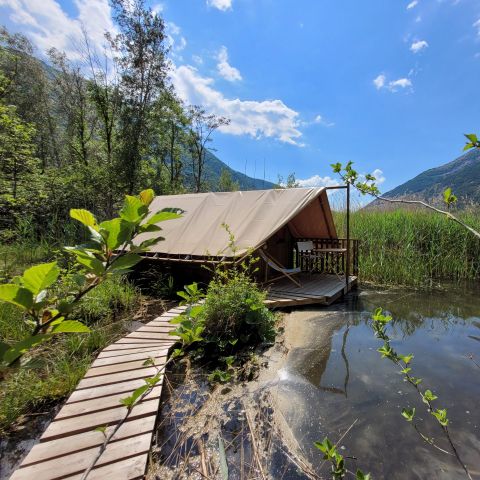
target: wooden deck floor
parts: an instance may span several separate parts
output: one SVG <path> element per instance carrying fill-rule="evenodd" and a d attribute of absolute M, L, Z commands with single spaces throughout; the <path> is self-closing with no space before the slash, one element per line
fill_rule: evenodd
<path fill-rule="evenodd" d="M 353 288 L 357 282 L 357 277 L 350 276 L 348 288 L 346 287 L 345 277 L 337 277 L 336 275 L 322 274 L 301 274 L 294 277 L 303 285 L 299 287 L 286 277 L 279 280 L 271 284 L 268 288 L 268 295 L 265 304 L 269 307 L 286 307 L 315 304 L 329 305 Z"/>
<path fill-rule="evenodd" d="M 94 429 L 108 425 L 106 435 L 126 415 L 126 408 L 119 403 L 120 398 L 128 397 L 135 389 L 144 384 L 143 379 L 157 374 L 154 367 L 142 365 L 147 358 L 154 358 L 157 366 L 163 366 L 166 361 L 168 351 L 176 339 L 167 333 L 173 327 L 167 322 L 182 312 L 185 307 L 180 307 L 171 310 L 107 347 L 101 352 L 75 390 L 41 437 L 40 442 L 35 445 L 10 480 L 27 480 L 81 479 L 83 473 L 98 453 L 104 439 L 104 433 Z M 143 400 L 134 407 L 128 418 L 119 429 L 93 469 L 88 476 L 88 480 L 127 480 L 143 478 L 145 472 L 161 395 L 162 385 L 158 384 Z"/>

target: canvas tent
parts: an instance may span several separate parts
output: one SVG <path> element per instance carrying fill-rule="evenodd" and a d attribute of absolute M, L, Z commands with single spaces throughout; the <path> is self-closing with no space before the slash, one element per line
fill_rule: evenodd
<path fill-rule="evenodd" d="M 167 208 L 177 208 L 184 212 L 181 218 L 160 223 L 163 230 L 160 234 L 166 239 L 151 247 L 149 255 L 159 259 L 183 261 L 207 259 L 212 257 L 230 258 L 234 255 L 229 246 L 229 237 L 222 224 L 226 224 L 234 236 L 238 256 L 265 245 L 285 251 L 293 244 L 294 239 L 303 238 L 337 238 L 336 232 L 325 188 L 296 188 L 284 189 L 227 192 L 223 193 L 214 192 L 193 194 L 159 196 L 155 198 L 150 208 L 154 212 Z M 136 241 L 140 242 L 159 234 L 147 233 L 139 236 Z"/>

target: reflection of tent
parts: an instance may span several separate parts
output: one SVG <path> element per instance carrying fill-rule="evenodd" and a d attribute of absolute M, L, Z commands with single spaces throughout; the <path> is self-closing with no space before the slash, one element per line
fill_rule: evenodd
<path fill-rule="evenodd" d="M 207 193 L 161 196 L 155 198 L 150 208 L 153 212 L 166 208 L 177 208 L 185 211 L 181 218 L 161 223 L 165 240 L 152 247 L 149 251 L 157 258 L 188 261 L 205 259 L 215 257 L 232 257 L 233 253 L 229 247 L 229 236 L 221 224 L 226 224 L 235 237 L 237 255 L 241 256 L 250 248 L 256 249 L 261 246 L 267 244 L 269 251 L 283 264 L 288 263 L 290 253 L 293 248 L 295 239 L 304 238 L 316 238 L 333 239 L 337 236 L 325 188 L 292 189 L 244 191 L 221 193 Z M 137 238 L 139 242 L 156 234 L 144 234 Z"/>

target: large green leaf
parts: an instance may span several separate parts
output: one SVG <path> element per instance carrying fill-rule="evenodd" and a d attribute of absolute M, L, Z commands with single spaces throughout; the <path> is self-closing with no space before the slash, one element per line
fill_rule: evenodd
<path fill-rule="evenodd" d="M 107 221 L 102 222 L 100 225 L 101 232 L 106 240 L 107 246 L 112 250 L 118 249 L 121 245 L 130 240 L 132 233 L 132 224 L 126 221 L 121 218 L 114 218 L 114 219 Z"/>
<path fill-rule="evenodd" d="M 67 320 L 55 325 L 52 329 L 52 333 L 87 333 L 91 331 L 87 326 L 82 323 L 78 321 L 71 320 Z"/>
<path fill-rule="evenodd" d="M 181 215 L 177 213 L 169 211 L 159 211 L 153 215 L 147 220 L 146 224 L 154 224 L 165 221 L 170 220 L 176 219 L 181 217 Z"/>
<path fill-rule="evenodd" d="M 97 222 L 93 214 L 87 210 L 83 209 L 70 209 L 70 217 L 79 221 L 87 227 L 91 227 L 95 229 L 96 229 L 97 225 Z"/>
<path fill-rule="evenodd" d="M 143 204 L 147 206 L 149 206 L 153 200 L 155 195 L 154 191 L 151 189 L 147 189 L 140 192 L 139 197 Z"/>
<path fill-rule="evenodd" d="M 153 233 L 158 232 L 162 230 L 162 228 L 157 225 L 153 224 L 148 224 L 148 223 L 140 226 L 138 230 L 139 233 Z"/>
<path fill-rule="evenodd" d="M 51 334 L 40 334 L 28 337 L 22 340 L 17 343 L 3 354 L 2 360 L 7 364 L 9 364 L 16 360 L 29 350 L 35 346 L 38 345 L 51 337 Z"/>
<path fill-rule="evenodd" d="M 18 306 L 26 310 L 30 309 L 33 304 L 33 293 L 29 289 L 22 287 L 18 285 L 10 284 L 0 285 L 0 301 L 7 302 Z"/>
<path fill-rule="evenodd" d="M 121 256 L 112 263 L 111 271 L 127 270 L 131 268 L 141 261 L 143 257 L 133 253 L 129 253 Z"/>
<path fill-rule="evenodd" d="M 76 258 L 77 262 L 85 267 L 88 271 L 93 273 L 98 276 L 101 276 L 105 271 L 103 263 L 95 257 L 84 252 L 76 252 Z"/>
<path fill-rule="evenodd" d="M 52 285 L 58 278 L 60 271 L 56 262 L 52 262 L 33 266 L 24 272 L 22 279 L 24 286 L 30 290 L 35 295 Z"/>
<path fill-rule="evenodd" d="M 137 197 L 126 195 L 122 209 L 120 211 L 120 217 L 126 221 L 129 222 L 135 223 L 139 222 L 148 211 L 148 206 L 146 205 Z"/>

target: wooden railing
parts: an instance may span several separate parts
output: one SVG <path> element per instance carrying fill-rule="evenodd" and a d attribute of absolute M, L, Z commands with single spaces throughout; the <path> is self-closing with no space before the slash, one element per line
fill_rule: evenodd
<path fill-rule="evenodd" d="M 347 265 L 347 256 L 349 263 L 349 275 L 358 275 L 358 255 L 359 241 L 356 239 L 350 239 L 347 245 L 347 239 L 341 238 L 335 239 L 313 238 L 300 238 L 295 241 L 299 242 L 312 241 L 314 249 L 311 251 L 299 252 L 295 246 L 295 266 L 299 266 L 304 271 L 314 273 L 325 273 L 342 275 L 346 275 Z"/>

